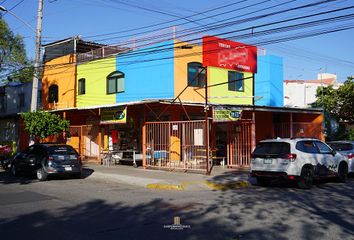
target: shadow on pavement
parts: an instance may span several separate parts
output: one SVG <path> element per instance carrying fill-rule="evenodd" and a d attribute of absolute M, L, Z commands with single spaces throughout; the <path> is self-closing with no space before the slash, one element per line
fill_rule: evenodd
<path fill-rule="evenodd" d="M 11 175 L 9 171 L 8 170 L 6 171 L 2 169 L 0 169 L 0 184 L 26 184 L 37 183 L 38 181 L 36 178 L 35 174 L 33 174 L 25 173 L 17 177 Z M 94 170 L 88 167 L 83 166 L 81 179 L 84 179 L 88 177 L 93 174 Z M 46 181 L 55 180 L 61 180 L 72 179 L 73 177 L 69 175 L 65 175 L 61 176 L 59 175 L 57 176 L 48 176 L 48 180 Z"/>
<path fill-rule="evenodd" d="M 350 239 L 353 233 L 353 217 L 344 206 L 352 203 L 354 195 L 353 185 L 344 185 L 341 190 L 331 185 L 316 192 L 281 189 L 245 189 L 224 192 L 216 197 L 212 204 L 203 204 L 203 200 L 181 204 L 176 204 L 166 199 L 155 199 L 140 204 L 116 202 L 117 203 L 108 203 L 102 199 L 97 199 L 73 206 L 61 208 L 55 211 L 38 211 L 21 215 L 11 219 L 0 218 L 0 231 L 2 239 L 32 239 L 27 237 L 32 235 L 34 239 L 47 239 L 49 235 L 51 240 L 60 239 L 146 239 L 184 239 L 188 240 L 203 239 L 220 239 L 224 240 L 239 239 L 306 239 L 328 239 L 328 233 L 333 226 L 340 230 L 335 239 Z M 264 208 L 264 203 L 274 203 L 275 208 Z M 287 215 L 279 215 L 276 209 L 281 207 Z"/>

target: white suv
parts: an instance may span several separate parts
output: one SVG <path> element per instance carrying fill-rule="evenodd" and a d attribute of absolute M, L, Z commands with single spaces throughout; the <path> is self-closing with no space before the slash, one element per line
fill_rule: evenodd
<path fill-rule="evenodd" d="M 297 181 L 299 188 L 311 188 L 314 178 L 333 176 L 338 177 L 341 182 L 346 182 L 348 175 L 348 161 L 344 156 L 338 153 L 320 140 L 311 138 L 297 138 L 295 139 L 273 139 L 260 141 L 252 153 L 251 168 L 250 172 L 252 177 L 256 177 L 258 185 L 267 186 L 273 178 L 283 177 L 287 179 Z"/>

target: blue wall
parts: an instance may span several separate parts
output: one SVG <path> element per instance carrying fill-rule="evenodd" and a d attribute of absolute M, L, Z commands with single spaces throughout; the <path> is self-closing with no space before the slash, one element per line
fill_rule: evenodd
<path fill-rule="evenodd" d="M 125 92 L 117 94 L 116 99 L 117 103 L 142 100 L 147 99 L 157 99 L 174 98 L 174 60 L 173 41 L 169 41 L 160 43 L 141 49 L 124 54 L 117 55 L 117 70 L 123 72 L 125 75 Z M 155 61 L 150 61 L 153 59 L 162 59 Z M 146 52 L 155 51 L 153 54 Z M 161 49 L 168 49 L 167 51 Z"/>
<path fill-rule="evenodd" d="M 255 76 L 255 94 L 256 98 L 255 101 L 255 105 L 260 106 L 268 106 L 283 107 L 283 100 L 283 60 L 281 57 L 269 55 L 263 56 L 258 56 L 257 63 L 257 73 Z M 261 99 L 257 100 L 257 97 L 262 97 Z"/>

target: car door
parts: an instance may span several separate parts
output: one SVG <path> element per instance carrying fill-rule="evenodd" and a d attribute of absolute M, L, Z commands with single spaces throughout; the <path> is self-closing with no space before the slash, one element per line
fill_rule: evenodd
<path fill-rule="evenodd" d="M 324 143 L 320 141 L 315 141 L 314 143 L 317 147 L 321 156 L 322 162 L 326 169 L 325 174 L 327 175 L 331 173 L 329 172 L 335 171 L 335 170 L 337 167 L 337 162 L 334 153 L 333 155 L 333 150 L 327 145 Z"/>
<path fill-rule="evenodd" d="M 38 146 L 37 145 L 33 145 L 28 148 L 28 151 L 26 151 L 26 155 L 24 157 L 24 166 L 27 168 L 25 169 L 31 170 L 35 167 L 36 161 L 36 152 L 38 148 Z"/>
<path fill-rule="evenodd" d="M 316 144 L 314 140 L 302 140 L 297 143 L 296 148 L 298 150 L 302 152 L 303 152 L 303 156 L 301 153 L 300 157 L 303 157 L 304 162 L 306 162 L 311 163 L 314 167 L 315 175 L 321 176 L 327 174 L 326 159 L 319 151 L 319 149 Z"/>
<path fill-rule="evenodd" d="M 18 154 L 15 158 L 14 163 L 15 164 L 17 168 L 25 170 L 28 168 L 28 163 L 27 159 L 29 155 L 33 150 L 34 146 L 32 145 L 27 148 L 22 152 Z"/>

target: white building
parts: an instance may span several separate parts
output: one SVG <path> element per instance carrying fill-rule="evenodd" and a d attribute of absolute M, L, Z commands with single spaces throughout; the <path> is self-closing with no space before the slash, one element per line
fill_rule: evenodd
<path fill-rule="evenodd" d="M 338 88 L 341 84 L 337 82 L 337 78 L 335 74 L 323 73 L 318 75 L 318 80 L 285 80 L 283 85 L 284 89 L 284 107 L 293 107 L 306 108 L 316 101 L 316 94 L 317 88 L 322 86 L 327 87 L 332 84 L 334 88 Z"/>

